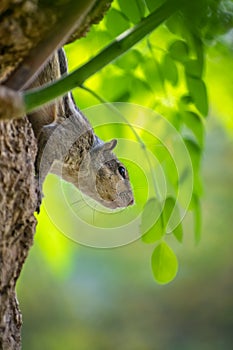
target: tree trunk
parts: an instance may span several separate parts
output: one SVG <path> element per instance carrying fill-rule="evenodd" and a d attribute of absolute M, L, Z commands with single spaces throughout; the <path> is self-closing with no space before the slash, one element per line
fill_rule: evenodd
<path fill-rule="evenodd" d="M 0 225 L 0 349 L 20 349 L 20 338 L 21 316 L 15 296 L 15 285 L 23 264 L 33 241 L 33 236 L 36 225 L 36 220 L 33 214 L 37 208 L 38 202 L 38 197 L 36 192 L 37 186 L 34 175 L 34 162 L 36 154 L 36 142 L 30 124 L 26 119 L 12 122 L 1 122 L 0 127 L 0 216 L 1 220 Z"/>
<path fill-rule="evenodd" d="M 0 122 L 0 350 L 20 349 L 21 345 L 20 334 L 22 320 L 15 293 L 15 286 L 24 262 L 32 245 L 36 224 L 34 213 L 39 207 L 39 200 L 40 196 L 34 167 L 37 149 L 36 141 L 30 124 L 26 117 L 19 120 Z M 0 5 L 0 82 L 4 83 L 10 74 L 16 69 L 20 62 L 30 54 L 31 50 L 47 37 L 63 14 L 63 6 L 68 6 L 66 1 L 16 0 L 1 0 Z M 96 23 L 103 15 L 110 4 L 111 0 L 96 0 L 96 4 L 83 19 L 81 24 L 72 35 L 71 40 L 75 39 L 84 35 L 92 23 Z"/>

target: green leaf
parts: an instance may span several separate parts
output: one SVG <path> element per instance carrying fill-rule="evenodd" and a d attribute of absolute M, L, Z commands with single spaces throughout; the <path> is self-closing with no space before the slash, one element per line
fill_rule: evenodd
<path fill-rule="evenodd" d="M 206 86 L 204 82 L 200 79 L 191 77 L 188 75 L 186 75 L 187 86 L 190 94 L 197 109 L 205 116 L 207 116 L 208 112 L 208 102 Z"/>
<path fill-rule="evenodd" d="M 178 131 L 180 130 L 180 126 L 183 125 L 183 122 L 181 118 L 180 113 L 174 108 L 169 107 L 171 106 L 163 106 L 162 113 L 166 118 L 176 129 Z M 178 172 L 176 171 L 175 171 L 176 173 Z M 173 162 L 174 164 L 174 161 Z"/>
<path fill-rule="evenodd" d="M 187 127 L 192 131 L 195 136 L 198 143 L 201 148 L 203 147 L 204 131 L 204 126 L 202 121 L 199 115 L 191 111 L 185 111 L 182 116 L 183 116 L 183 120 Z"/>
<path fill-rule="evenodd" d="M 125 72 L 120 72 L 120 74 L 115 75 L 113 70 L 111 68 L 107 67 L 106 68 L 105 72 L 102 72 L 102 76 L 103 78 L 100 85 L 99 89 L 99 93 L 103 95 L 109 101 L 113 101 L 111 100 L 119 101 L 116 99 L 120 96 L 127 94 L 127 92 L 131 89 L 129 89 L 133 76 L 130 75 L 130 73 L 126 74 L 123 73 Z M 114 89 L 112 88 L 114 85 Z"/>
<path fill-rule="evenodd" d="M 126 18 L 125 18 L 121 12 L 113 8 L 109 10 L 106 17 L 106 26 L 108 31 L 112 36 L 114 38 L 129 28 L 129 23 Z"/>
<path fill-rule="evenodd" d="M 188 60 L 189 50 L 188 46 L 186 42 L 181 40 L 177 40 L 170 45 L 169 50 L 171 57 L 175 60 L 180 62 L 184 62 Z"/>
<path fill-rule="evenodd" d="M 153 274 L 156 281 L 161 284 L 165 284 L 171 282 L 175 277 L 177 273 L 178 269 L 178 263 L 177 258 L 172 249 L 164 242 L 162 242 L 154 249 L 151 260 Z"/>
<path fill-rule="evenodd" d="M 173 234 L 177 240 L 178 242 L 182 243 L 183 239 L 183 227 L 181 222 L 174 230 L 173 228 Z"/>
<path fill-rule="evenodd" d="M 146 203 L 143 209 L 142 215 L 142 219 L 140 229 L 141 227 L 141 233 L 143 234 L 148 231 L 149 227 L 150 229 L 154 223 L 155 223 L 156 219 L 160 217 L 162 211 L 162 207 L 160 202 L 157 198 L 153 197 L 146 202 Z"/>
<path fill-rule="evenodd" d="M 165 173 L 166 178 L 168 182 L 169 183 L 173 185 L 176 192 L 178 191 L 178 182 L 179 178 L 178 171 L 177 167 L 171 153 L 169 152 L 168 151 L 167 157 L 163 165 L 163 166 Z"/>
<path fill-rule="evenodd" d="M 187 31 L 187 30 L 183 22 L 184 22 L 181 14 L 179 12 L 174 14 L 166 21 L 166 26 L 170 32 L 181 37 L 184 37 L 184 35 Z"/>
<path fill-rule="evenodd" d="M 163 213 L 165 231 L 171 231 L 179 242 L 182 242 L 183 236 L 183 232 L 182 223 L 181 221 L 179 209 L 177 204 L 175 198 L 171 197 L 167 197 L 165 201 Z"/>
<path fill-rule="evenodd" d="M 197 37 L 198 36 L 194 35 L 192 37 L 193 42 L 194 50 L 196 54 L 196 60 L 198 63 L 199 70 L 200 70 L 202 74 L 203 72 L 205 58 L 204 55 L 204 49 L 202 39 Z"/>
<path fill-rule="evenodd" d="M 184 138 L 185 144 L 189 152 L 191 159 L 194 172 L 197 171 L 199 171 L 201 158 L 201 150 L 199 146 L 192 140 L 187 138 Z"/>
<path fill-rule="evenodd" d="M 193 193 L 192 200 L 190 206 L 190 207 L 193 212 L 194 220 L 194 230 L 195 240 L 196 244 L 198 244 L 201 238 L 201 234 L 202 218 L 202 213 L 201 209 L 200 200 L 198 196 L 194 194 Z"/>
<path fill-rule="evenodd" d="M 164 81 L 163 76 L 161 76 L 161 74 L 159 70 L 159 64 L 155 57 L 151 58 L 148 58 L 148 57 L 144 59 L 143 72 L 146 80 L 151 87 L 156 91 L 161 90 L 163 89 Z"/>
<path fill-rule="evenodd" d="M 163 236 L 164 236 L 165 232 L 163 224 L 162 217 L 159 217 L 156 221 L 154 225 L 142 236 L 142 241 L 145 243 L 153 243 L 160 240 Z"/>
<path fill-rule="evenodd" d="M 128 1 L 122 0 L 118 0 L 118 5 L 119 3 L 120 8 L 124 14 L 131 22 L 135 24 L 137 23 L 144 17 L 146 8 L 143 0 L 126 0 Z"/>
<path fill-rule="evenodd" d="M 188 105 L 192 103 L 193 101 L 191 96 L 189 95 L 182 95 L 180 99 L 181 104 Z"/>
<path fill-rule="evenodd" d="M 190 139 L 185 138 L 184 141 L 189 153 L 191 159 L 194 176 L 194 185 L 193 192 L 199 195 L 203 194 L 202 193 L 202 184 L 199 173 L 200 171 L 201 154 L 202 155 L 201 149 L 197 144 L 197 143 Z"/>
<path fill-rule="evenodd" d="M 168 55 L 165 55 L 163 58 L 161 65 L 162 71 L 163 69 L 163 74 L 164 78 L 170 82 L 173 86 L 177 85 L 178 81 L 178 72 L 177 67 L 175 63 L 172 58 Z"/>
<path fill-rule="evenodd" d="M 157 8 L 165 1 L 163 0 L 145 0 L 147 6 L 150 12 L 154 11 Z"/>
<path fill-rule="evenodd" d="M 203 73 L 203 65 L 200 60 L 195 60 L 194 59 L 187 61 L 185 64 L 185 69 L 186 75 L 187 75 L 194 78 L 201 78 Z"/>
<path fill-rule="evenodd" d="M 140 63 L 142 59 L 142 55 L 141 54 L 138 50 L 134 49 L 131 49 L 124 55 L 117 59 L 114 63 L 119 67 L 122 69 L 130 71 L 135 69 Z"/>
<path fill-rule="evenodd" d="M 161 239 L 165 232 L 161 213 L 162 211 L 162 206 L 160 202 L 155 198 L 152 198 L 147 201 L 142 213 L 142 218 L 140 228 L 142 239 L 145 243 L 152 243 L 157 241 Z"/>
<path fill-rule="evenodd" d="M 176 203 L 176 200 L 172 197 L 167 197 L 165 201 L 163 213 L 164 217 L 165 226 L 167 226 L 169 220 Z M 166 228 L 167 230 L 167 227 Z"/>
<path fill-rule="evenodd" d="M 134 76 L 132 76 L 130 80 L 129 90 L 130 94 L 130 102 L 134 102 L 137 103 L 137 102 L 140 98 L 141 103 L 148 101 L 148 98 L 152 98 L 153 94 L 153 92 L 150 85 L 149 84 L 146 80 L 143 80 Z M 124 75 L 127 76 L 127 74 Z"/>

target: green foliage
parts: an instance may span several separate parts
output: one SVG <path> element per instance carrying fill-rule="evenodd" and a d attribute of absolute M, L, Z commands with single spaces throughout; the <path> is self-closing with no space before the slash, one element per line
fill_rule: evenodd
<path fill-rule="evenodd" d="M 142 213 L 142 217 L 140 229 L 142 236 L 142 240 L 146 243 L 153 243 L 162 239 L 166 233 L 170 233 L 172 232 L 179 242 L 182 242 L 183 232 L 179 210 L 179 209 L 176 205 L 176 200 L 172 197 L 167 197 L 164 202 L 161 202 L 155 198 L 152 198 L 148 200 L 144 208 Z"/>
<path fill-rule="evenodd" d="M 195 137 L 195 139 L 199 146 L 200 147 L 202 148 L 204 143 L 204 126 L 203 122 L 201 118 L 198 114 L 191 111 L 187 111 L 183 113 L 182 112 L 182 116 L 184 124 L 190 129 Z"/>
<path fill-rule="evenodd" d="M 146 243 L 153 243 L 160 240 L 164 235 L 165 234 L 163 218 L 162 213 L 162 208 L 163 210 L 161 203 L 156 198 L 152 198 L 147 201 L 142 214 L 141 225 L 140 229 L 142 236 L 142 240 Z"/>
<path fill-rule="evenodd" d="M 183 236 L 183 231 L 180 214 L 179 209 L 174 198 L 172 197 L 167 197 L 165 201 L 164 208 L 163 216 L 164 218 L 164 225 L 167 233 L 170 229 L 171 231 L 179 242 L 182 242 Z"/>
<path fill-rule="evenodd" d="M 171 248 L 164 242 L 162 242 L 154 249 L 151 260 L 153 275 L 154 273 L 154 277 L 158 283 L 163 284 L 164 284 L 168 283 L 174 279 L 177 273 L 178 267 L 178 262 L 176 256 Z"/>
<path fill-rule="evenodd" d="M 122 0 L 118 0 L 118 3 L 122 12 L 129 20 L 131 22 L 135 24 L 139 22 L 144 16 L 145 14 L 146 8 L 145 4 L 143 0 L 127 0 L 129 1 Z"/>
<path fill-rule="evenodd" d="M 117 36 L 118 35 L 127 29 L 129 25 L 127 19 L 123 16 L 122 12 L 119 11 L 113 8 L 114 9 L 110 9 L 108 16 L 106 20 L 106 27 L 109 34 L 113 37 Z"/>
<path fill-rule="evenodd" d="M 79 65 L 80 76 L 85 75 L 88 62 L 92 64 L 92 72 L 79 85 L 74 94 L 80 108 L 89 107 L 103 99 L 111 102 L 120 101 L 139 104 L 154 110 L 172 124 L 185 145 L 192 164 L 193 180 L 193 188 L 189 188 L 192 199 L 188 206 L 194 217 L 194 234 L 196 243 L 200 240 L 201 230 L 201 218 L 200 199 L 203 191 L 200 173 L 204 144 L 205 127 L 204 118 L 208 116 L 209 104 L 208 98 L 209 90 L 214 91 L 217 99 L 223 97 L 217 84 L 207 84 L 214 77 L 210 72 L 206 81 L 205 71 L 207 52 L 210 56 L 219 52 L 207 47 L 205 43 L 218 41 L 218 47 L 226 49 L 219 34 L 224 35 L 232 26 L 233 10 L 232 1 L 220 0 L 177 1 L 177 9 L 174 1 L 165 2 L 152 0 L 143 1 L 139 0 L 125 1 L 113 1 L 113 6 L 99 25 L 93 27 L 85 39 L 80 40 L 66 48 L 70 67 L 74 68 Z M 160 283 L 167 283 L 176 276 L 178 265 L 175 254 L 165 242 L 169 233 L 180 243 L 183 238 L 183 230 L 180 213 L 186 211 L 182 199 L 177 194 L 184 189 L 191 174 L 182 163 L 182 173 L 177 172 L 178 164 L 182 159 L 174 161 L 175 157 L 171 147 L 137 130 L 138 138 L 145 149 L 141 154 L 144 159 L 144 167 L 147 177 L 158 170 L 158 163 L 164 171 L 166 180 L 167 192 L 160 196 L 152 181 L 151 186 L 153 190 L 147 198 L 137 193 L 137 202 L 143 207 L 140 228 L 142 239 L 145 243 L 157 244 L 152 256 L 152 268 L 155 279 Z M 126 52 L 130 47 L 129 32 L 124 33 L 124 56 L 122 51 L 113 51 L 111 46 L 104 46 L 128 29 L 136 29 L 138 24 L 145 30 L 143 18 L 155 13 L 161 13 L 164 17 L 163 23 L 145 39 L 136 43 L 132 49 Z M 227 51 L 227 55 L 222 55 L 221 60 L 227 65 L 222 68 L 232 76 L 231 62 L 232 54 Z M 171 12 L 167 17 L 157 8 L 163 2 Z M 158 162 L 151 165 L 148 160 L 150 151 Z M 166 128 L 158 124 L 158 135 L 164 135 Z M 133 140 L 132 131 L 125 132 L 124 137 Z M 152 121 L 148 119 L 146 124 L 149 129 L 153 128 Z M 137 178 L 133 177 L 135 189 L 140 184 Z M 104 55 L 98 55 L 99 48 L 104 48 Z M 104 66 L 105 59 L 107 64 L 114 59 L 112 65 Z M 217 74 L 221 82 L 221 69 Z M 114 133 L 119 132 L 119 128 L 115 126 Z M 102 62 L 97 61 L 97 57 L 102 57 Z M 231 95 L 226 91 L 224 98 Z M 99 136 L 106 137 L 100 131 Z M 168 137 L 172 145 L 174 140 Z M 86 90 L 81 87 L 83 83 Z M 127 119 L 127 113 L 123 116 Z"/>
<path fill-rule="evenodd" d="M 167 54 L 167 55 L 165 54 L 161 62 L 161 67 L 164 79 L 165 79 L 169 82 L 174 86 L 175 86 L 179 83 L 178 82 L 179 79 L 177 66 L 172 58 Z"/>
<path fill-rule="evenodd" d="M 169 51 L 172 59 L 177 60 L 175 61 L 185 62 L 188 60 L 189 50 L 189 48 L 186 42 L 182 40 L 177 40 L 172 43 L 169 48 Z"/>
<path fill-rule="evenodd" d="M 201 218 L 202 216 L 201 211 L 201 207 L 199 197 L 195 194 L 193 194 L 193 197 L 191 203 L 191 207 L 193 211 L 194 220 L 194 224 L 195 242 L 198 243 L 199 243 L 201 236 Z"/>
<path fill-rule="evenodd" d="M 154 11 L 157 8 L 165 1 L 162 0 L 147 0 L 145 1 L 147 6 L 147 7 L 150 12 Z"/>
<path fill-rule="evenodd" d="M 206 116 L 208 112 L 208 105 L 206 87 L 204 82 L 200 79 L 191 77 L 187 75 L 186 79 L 187 81 L 187 86 L 191 97 L 198 111 L 204 116 Z"/>

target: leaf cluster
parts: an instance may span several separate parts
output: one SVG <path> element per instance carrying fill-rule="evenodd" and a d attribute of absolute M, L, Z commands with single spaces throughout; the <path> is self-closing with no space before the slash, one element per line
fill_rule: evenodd
<path fill-rule="evenodd" d="M 232 28 L 233 20 L 233 6 L 231 0 L 199 0 L 191 2 L 184 1 L 136 0 L 116 0 L 102 22 L 90 31 L 88 36 L 66 47 L 70 69 L 78 68 L 79 76 L 86 75 L 74 93 L 81 108 L 90 106 L 104 100 L 112 102 L 127 102 L 140 104 L 150 108 L 163 115 L 173 126 L 181 136 L 191 160 L 193 175 L 193 185 L 191 199 L 188 210 L 192 212 L 194 217 L 194 229 L 196 242 L 200 241 L 201 227 L 201 216 L 200 199 L 202 195 L 201 164 L 203 155 L 205 128 L 205 119 L 208 114 L 208 90 L 205 81 L 206 44 L 214 41 L 218 36 L 226 33 Z M 151 151 L 157 158 L 165 171 L 169 191 L 163 196 L 159 196 L 155 187 L 154 194 L 146 202 L 142 213 L 140 230 L 144 243 L 156 244 L 151 259 L 154 277 L 160 283 L 170 282 L 176 275 L 178 266 L 177 259 L 174 253 L 167 243 L 167 235 L 172 235 L 178 242 L 182 242 L 183 237 L 182 216 L 182 200 L 179 202 L 178 193 L 185 186 L 187 174 L 183 172 L 180 177 L 176 173 L 176 165 L 170 151 L 165 146 L 158 148 L 158 140 L 154 141 L 156 146 L 151 148 L 149 136 L 140 133 L 141 146 L 146 146 L 146 152 Z M 148 29 L 148 34 L 143 40 L 136 29 L 141 26 L 146 36 L 145 27 L 151 22 L 145 20 L 157 14 L 163 16 L 162 23 L 156 22 L 154 26 L 157 30 Z M 149 165 L 149 172 L 153 173 L 155 169 Z M 115 43 L 121 43 L 124 49 L 119 46 Z M 91 62 L 92 72 L 88 71 Z M 111 65 L 107 64 L 112 61 Z"/>

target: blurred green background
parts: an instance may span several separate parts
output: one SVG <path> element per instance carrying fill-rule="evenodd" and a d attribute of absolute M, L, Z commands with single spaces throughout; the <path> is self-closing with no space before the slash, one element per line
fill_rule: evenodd
<path fill-rule="evenodd" d="M 192 223 L 190 218 L 185 220 L 185 238 L 182 246 L 175 246 L 180 264 L 179 272 L 175 280 L 168 285 L 160 286 L 155 283 L 150 272 L 149 256 L 151 248 L 139 241 L 120 248 L 105 250 L 84 247 L 70 241 L 60 234 L 52 231 L 49 227 L 36 236 L 35 243 L 26 262 L 18 287 L 18 295 L 23 317 L 23 349 L 70 349 L 138 349 L 143 350 L 166 349 L 201 349 L 230 349 L 232 345 L 233 309 L 233 279 L 232 239 L 233 188 L 232 184 L 233 174 L 233 139 L 227 136 L 219 122 L 213 117 L 208 126 L 208 135 L 203 170 L 205 193 L 203 200 L 203 236 L 199 245 L 195 246 L 192 231 Z M 50 243 L 50 256 L 42 250 Z"/>
<path fill-rule="evenodd" d="M 206 129 L 205 147 L 203 152 L 201 176 L 203 181 L 202 210 L 203 214 L 202 237 L 199 245 L 195 244 L 193 218 L 190 213 L 186 216 L 183 224 L 184 238 L 181 245 L 173 238 L 167 235 L 166 240 L 171 245 L 179 260 L 179 269 L 176 279 L 169 284 L 163 286 L 156 284 L 151 274 L 150 259 L 153 247 L 138 240 L 130 244 L 114 249 L 95 249 L 79 245 L 65 237 L 50 220 L 44 207 L 42 207 L 34 245 L 26 262 L 18 284 L 18 296 L 23 316 L 23 330 L 22 337 L 24 350 L 81 349 L 105 350 L 109 349 L 142 350 L 172 349 L 187 350 L 197 349 L 204 350 L 231 349 L 233 341 L 232 331 L 233 325 L 233 262 L 232 258 L 233 200 L 233 140 L 232 136 L 233 122 L 233 104 L 232 100 L 233 76 L 233 54 L 232 50 L 233 34 L 232 29 L 225 34 L 204 39 L 211 41 L 211 45 L 205 46 L 206 62 L 204 75 L 209 98 L 209 118 L 202 121 Z M 176 63 L 178 76 L 174 85 L 174 74 L 169 84 L 161 75 L 161 70 L 164 65 L 164 53 L 177 36 L 168 31 L 168 27 L 162 25 L 148 38 L 136 45 L 132 51 L 91 77 L 84 85 L 108 101 L 132 102 L 151 108 L 167 117 L 179 131 L 176 102 L 186 91 L 181 65 Z M 123 1 L 115 1 L 112 10 L 98 26 L 93 27 L 87 37 L 82 39 L 66 48 L 70 70 L 83 63 L 95 54 L 118 34 L 140 20 L 121 15 Z M 100 103 L 98 99 L 84 89 L 76 88 L 74 93 L 78 106 L 84 108 Z M 56 196 L 56 178 L 50 176 L 47 180 L 45 193 L 52 205 L 56 206 L 58 202 Z M 142 193 L 138 198 L 143 206 L 144 197 Z M 114 27 L 114 21 L 119 24 Z"/>

